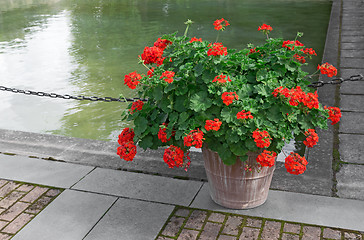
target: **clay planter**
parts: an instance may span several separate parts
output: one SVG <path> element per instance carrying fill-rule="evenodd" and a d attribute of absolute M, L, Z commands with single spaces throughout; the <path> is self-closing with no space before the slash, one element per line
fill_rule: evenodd
<path fill-rule="evenodd" d="M 270 185 L 275 167 L 262 167 L 259 173 L 256 169 L 259 165 L 256 161 L 257 153 L 248 153 L 248 160 L 244 162 L 238 159 L 234 165 L 229 166 L 224 164 L 217 153 L 209 149 L 204 145 L 202 149 L 205 168 L 208 179 L 210 190 L 210 194 L 214 202 L 225 207 L 235 209 L 244 209 L 253 208 L 261 205 L 267 200 Z M 254 166 L 252 171 L 245 170 L 245 165 Z"/>

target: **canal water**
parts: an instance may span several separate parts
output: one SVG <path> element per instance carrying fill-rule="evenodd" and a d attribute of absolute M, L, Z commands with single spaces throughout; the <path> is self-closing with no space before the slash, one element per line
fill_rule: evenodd
<path fill-rule="evenodd" d="M 61 94 L 117 97 L 121 94 L 127 97 L 133 97 L 133 92 L 123 85 L 123 75 L 133 71 L 146 72 L 138 63 L 137 56 L 141 54 L 145 46 L 150 46 L 161 34 L 179 31 L 182 35 L 185 28 L 184 21 L 191 18 L 195 23 L 189 31 L 190 36 L 200 37 L 205 40 L 214 41 L 217 33 L 213 28 L 212 22 L 219 18 L 228 19 L 231 25 L 218 38 L 229 48 L 243 48 L 249 43 L 262 43 L 265 37 L 256 30 L 263 23 L 271 25 L 274 29 L 271 36 L 293 39 L 298 31 L 305 33 L 301 41 L 307 46 L 314 48 L 319 55 L 309 62 L 312 67 L 308 70 L 312 72 L 321 61 L 332 2 L 325 0 L 147 0 L 0 0 L 0 85 L 36 91 L 53 92 Z M 0 92 L 0 128 L 102 140 L 115 140 L 122 128 L 131 124 L 120 121 L 120 116 L 126 105 L 122 103 L 110 103 L 55 99 L 4 92 Z"/>

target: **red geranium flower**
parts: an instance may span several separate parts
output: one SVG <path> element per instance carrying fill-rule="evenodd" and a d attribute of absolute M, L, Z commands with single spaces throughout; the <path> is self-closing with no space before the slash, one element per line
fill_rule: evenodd
<path fill-rule="evenodd" d="M 133 72 L 128 74 L 124 76 L 124 84 L 126 84 L 129 88 L 133 89 L 137 88 L 135 87 L 139 84 L 139 80 L 143 77 L 135 71 Z"/>
<path fill-rule="evenodd" d="M 155 41 L 154 46 L 159 48 L 163 50 L 170 44 L 172 44 L 172 42 L 168 40 L 164 39 L 158 38 L 156 42 Z"/>
<path fill-rule="evenodd" d="M 237 116 L 237 119 L 253 119 L 253 116 L 252 116 L 250 111 L 248 111 L 246 112 L 245 110 L 241 110 L 243 111 L 238 112 L 236 116 Z"/>
<path fill-rule="evenodd" d="M 163 64 L 164 57 L 162 57 L 163 53 L 163 49 L 154 46 L 152 47 L 145 47 L 143 52 L 141 55 L 141 57 L 144 62 L 144 64 L 149 64 L 156 63 L 158 66 Z"/>
<path fill-rule="evenodd" d="M 190 43 L 195 42 L 202 42 L 202 39 L 200 38 L 192 37 L 190 41 L 189 40 Z"/>
<path fill-rule="evenodd" d="M 257 146 L 257 147 L 262 148 L 268 148 L 271 143 L 271 139 L 272 139 L 268 132 L 264 130 L 262 131 L 261 131 L 258 129 L 256 129 L 253 133 L 253 135 L 252 135 Z"/>
<path fill-rule="evenodd" d="M 147 74 L 149 77 L 149 78 L 153 76 L 154 74 L 154 69 L 156 68 L 153 67 L 151 68 L 150 69 L 147 73 Z"/>
<path fill-rule="evenodd" d="M 215 120 L 206 120 L 205 127 L 206 130 L 208 131 L 212 130 L 217 131 L 219 130 L 222 123 L 218 118 L 213 119 Z"/>
<path fill-rule="evenodd" d="M 133 102 L 133 103 L 129 111 L 130 111 L 131 114 L 136 113 L 134 112 L 138 111 L 142 110 L 143 105 L 144 105 L 143 101 L 139 100 L 135 102 Z"/>
<path fill-rule="evenodd" d="M 223 96 L 221 97 L 225 105 L 226 103 L 227 107 L 229 105 L 235 100 L 238 100 L 238 94 L 237 96 L 236 92 L 225 92 L 221 95 Z"/>
<path fill-rule="evenodd" d="M 301 174 L 306 170 L 306 166 L 308 163 L 305 157 L 301 157 L 299 154 L 292 152 L 291 152 L 289 156 L 286 157 L 285 162 L 285 166 L 288 172 L 292 174 L 297 175 Z"/>
<path fill-rule="evenodd" d="M 173 133 L 172 131 L 172 136 L 169 138 L 167 140 L 167 137 L 166 128 L 168 124 L 164 123 L 161 125 L 163 125 L 159 130 L 158 134 L 158 138 L 164 143 L 168 142 L 174 134 Z"/>
<path fill-rule="evenodd" d="M 303 56 L 297 55 L 299 54 L 294 54 L 294 56 L 293 56 L 298 62 L 302 63 L 302 64 L 306 62 L 305 57 Z"/>
<path fill-rule="evenodd" d="M 125 160 L 127 161 L 131 161 L 133 160 L 135 156 L 137 151 L 136 150 L 136 146 L 133 141 L 129 141 L 121 144 L 121 146 L 117 148 L 117 153 L 120 157 L 120 158 Z"/>
<path fill-rule="evenodd" d="M 171 145 L 169 148 L 165 149 L 164 155 L 163 156 L 163 160 L 168 164 L 169 168 L 179 167 L 183 166 L 183 162 L 184 154 L 183 150 L 178 147 Z"/>
<path fill-rule="evenodd" d="M 211 43 L 207 46 L 211 48 L 208 50 L 207 55 L 209 56 L 213 55 L 214 56 L 227 55 L 227 48 L 222 45 L 222 43 Z"/>
<path fill-rule="evenodd" d="M 121 145 L 125 142 L 133 141 L 133 139 L 135 135 L 134 130 L 130 128 L 124 128 L 123 130 L 118 137 L 118 143 Z"/>
<path fill-rule="evenodd" d="M 194 146 L 197 148 L 201 148 L 203 143 L 204 138 L 203 137 L 203 132 L 199 129 L 195 129 L 197 130 L 191 130 L 189 134 L 186 134 L 188 135 L 184 137 L 184 146 L 188 147 L 193 146 Z"/>
<path fill-rule="evenodd" d="M 314 52 L 316 51 L 311 48 L 307 48 L 303 50 L 302 50 L 305 54 L 312 55 L 316 55 L 317 56 L 316 52 Z"/>
<path fill-rule="evenodd" d="M 271 151 L 264 150 L 256 159 L 257 162 L 261 164 L 261 166 L 266 167 L 271 167 L 275 164 L 275 160 L 277 155 L 275 152 L 271 152 Z"/>
<path fill-rule="evenodd" d="M 217 76 L 216 76 L 212 82 L 226 83 L 227 81 L 231 82 L 231 79 L 229 78 L 230 77 L 222 74 Z M 227 76 L 227 80 L 226 78 Z"/>
<path fill-rule="evenodd" d="M 339 108 L 335 107 L 325 107 L 327 106 L 323 107 L 328 110 L 329 115 L 329 119 L 332 121 L 331 125 L 333 125 L 339 122 L 341 117 L 342 116 L 341 111 Z"/>
<path fill-rule="evenodd" d="M 328 63 L 325 63 L 320 66 L 321 65 L 318 65 L 317 70 L 320 70 L 321 74 L 327 74 L 328 77 L 332 77 L 337 75 L 337 69 L 332 65 Z"/>
<path fill-rule="evenodd" d="M 302 142 L 308 147 L 311 148 L 316 145 L 319 139 L 318 135 L 315 131 L 314 129 L 309 129 L 304 133 L 307 138 Z"/>
<path fill-rule="evenodd" d="M 271 31 L 273 30 L 271 26 L 266 24 L 262 24 L 264 25 L 258 27 L 258 31 L 262 31 L 266 32 Z"/>
<path fill-rule="evenodd" d="M 164 79 L 164 81 L 168 82 L 166 83 L 171 83 L 173 82 L 173 78 L 175 74 L 175 72 L 171 71 L 166 71 L 161 75 L 160 79 Z"/>
<path fill-rule="evenodd" d="M 215 29 L 218 30 L 222 30 L 222 32 L 225 28 L 225 27 L 230 25 L 227 20 L 226 21 L 223 17 L 222 19 L 215 20 L 215 22 L 213 24 Z"/>

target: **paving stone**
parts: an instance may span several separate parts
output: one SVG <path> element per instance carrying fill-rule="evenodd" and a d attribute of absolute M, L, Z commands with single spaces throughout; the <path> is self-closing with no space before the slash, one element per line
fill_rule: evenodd
<path fill-rule="evenodd" d="M 165 236 L 160 236 L 155 240 L 170 240 L 173 238 L 163 237 Z"/>
<path fill-rule="evenodd" d="M 55 200 L 42 211 L 20 231 L 14 236 L 13 240 L 35 239 L 40 240 L 48 240 L 83 239 L 87 233 L 91 230 L 104 214 L 112 205 L 116 201 L 116 197 L 102 195 L 75 191 L 71 190 L 66 190 L 60 194 Z"/>
<path fill-rule="evenodd" d="M 226 215 L 220 213 L 216 213 L 212 212 L 209 217 L 208 220 L 210 221 L 222 223 L 224 222 Z"/>
<path fill-rule="evenodd" d="M 7 221 L 1 221 L 0 219 L 0 230 L 4 228 L 9 222 Z"/>
<path fill-rule="evenodd" d="M 320 239 L 321 233 L 321 229 L 319 227 L 303 226 L 303 233 L 302 240 L 313 240 Z"/>
<path fill-rule="evenodd" d="M 17 191 L 20 191 L 27 192 L 31 191 L 34 187 L 33 185 L 23 184 L 18 188 L 17 187 Z"/>
<path fill-rule="evenodd" d="M 364 58 L 347 58 L 341 57 L 340 60 L 340 68 L 351 68 L 360 69 L 364 68 Z M 355 43 L 341 43 L 344 44 L 357 44 Z M 361 49 L 364 49 L 364 45 L 363 43 L 363 48 Z M 361 42 L 360 44 L 362 44 Z"/>
<path fill-rule="evenodd" d="M 258 239 L 259 233 L 260 233 L 260 229 L 247 227 L 244 227 L 240 236 L 239 240 L 253 240 Z"/>
<path fill-rule="evenodd" d="M 0 179 L 0 188 L 1 188 L 6 184 L 10 181 L 8 181 L 3 179 Z"/>
<path fill-rule="evenodd" d="M 218 238 L 218 240 L 236 240 L 237 238 L 238 237 L 226 235 L 220 235 Z"/>
<path fill-rule="evenodd" d="M 233 216 L 229 216 L 225 224 L 225 226 L 222 232 L 222 233 L 232 235 L 238 235 L 239 230 L 241 227 L 243 221 L 243 217 Z"/>
<path fill-rule="evenodd" d="M 247 218 L 246 222 L 246 226 L 255 227 L 260 228 L 262 225 L 262 220 L 260 219 L 251 218 Z"/>
<path fill-rule="evenodd" d="M 0 201 L 0 206 L 3 208 L 8 208 L 17 201 L 24 196 L 25 193 L 16 191 L 14 191 L 12 192 Z"/>
<path fill-rule="evenodd" d="M 23 202 L 28 202 L 32 203 L 36 200 L 49 189 L 47 188 L 36 186 L 36 187 L 24 196 L 21 200 Z"/>
<path fill-rule="evenodd" d="M 278 239 L 279 237 L 282 223 L 280 222 L 270 221 L 266 221 L 264 225 L 263 231 L 262 234 L 262 238 L 265 239 Z"/>
<path fill-rule="evenodd" d="M 19 184 L 12 182 L 8 182 L 7 184 L 3 186 L 0 190 L 0 197 L 4 197 L 10 193 L 10 192 L 14 190 L 18 187 L 19 187 Z"/>
<path fill-rule="evenodd" d="M 190 210 L 189 209 L 181 208 L 183 209 L 178 209 L 175 214 L 176 216 L 187 217 L 189 216 L 190 212 Z"/>
<path fill-rule="evenodd" d="M 204 240 L 218 239 L 217 238 L 217 237 L 222 226 L 222 224 L 217 223 L 207 222 L 203 229 L 199 238 L 199 239 Z"/>
<path fill-rule="evenodd" d="M 6 240 L 10 239 L 13 235 L 3 234 L 5 233 L 0 233 L 0 240 Z"/>
<path fill-rule="evenodd" d="M 337 187 L 338 193 L 337 191 L 338 197 L 355 199 L 364 200 L 364 174 L 363 176 L 364 169 L 364 165 L 346 164 L 341 167 L 340 171 L 336 174 L 337 183 Z"/>
<path fill-rule="evenodd" d="M 0 155 L 0 174 L 3 178 L 25 182 L 34 183 L 38 184 L 63 188 L 68 188 L 75 184 L 78 181 L 93 169 L 93 167 L 67 163 L 58 162 L 32 158 L 17 156 Z"/>
<path fill-rule="evenodd" d="M 134 239 L 146 240 L 155 239 L 163 226 L 172 212 L 174 207 L 170 205 L 127 199 L 120 198 L 117 201 L 86 237 L 85 240 L 98 240 L 102 239 L 115 240 L 123 239 L 124 240 L 136 240 Z"/>
<path fill-rule="evenodd" d="M 344 232 L 344 239 L 347 240 L 361 240 L 363 239 L 361 234 L 353 233 Z"/>
<path fill-rule="evenodd" d="M 47 196 L 54 197 L 61 193 L 62 191 L 59 189 L 49 189 L 46 193 L 45 195 Z"/>
<path fill-rule="evenodd" d="M 324 228 L 323 232 L 323 236 L 324 238 L 337 239 L 341 239 L 341 233 L 340 231 L 329 228 Z"/>
<path fill-rule="evenodd" d="M 42 210 L 43 210 L 45 206 L 49 204 L 49 202 L 51 202 L 53 198 L 47 196 L 43 196 L 40 198 L 30 206 L 26 209 L 27 214 L 28 213 L 37 214 Z"/>
<path fill-rule="evenodd" d="M 203 224 L 205 221 L 207 216 L 207 212 L 198 210 L 194 210 L 187 221 L 185 225 L 185 228 L 190 228 L 199 230 L 202 229 Z"/>
<path fill-rule="evenodd" d="M 364 48 L 364 43 L 360 42 L 357 42 L 353 43 L 342 43 L 341 45 L 341 49 L 345 50 L 349 49 L 347 50 L 355 50 L 355 49 L 359 50 L 363 50 Z"/>
<path fill-rule="evenodd" d="M 115 170 L 97 168 L 78 183 L 72 188 L 89 191 L 108 194 L 125 197 L 165 203 L 169 203 L 179 205 L 189 205 L 199 190 L 203 182 L 181 180 L 158 176 Z"/>
<path fill-rule="evenodd" d="M 301 226 L 298 224 L 284 223 L 284 226 L 283 231 L 286 232 L 299 234 L 300 232 Z"/>
<path fill-rule="evenodd" d="M 362 32 L 361 30 L 355 30 L 343 29 L 342 34 L 341 32 L 342 36 L 348 36 L 346 37 L 355 36 L 359 36 L 363 33 Z"/>
<path fill-rule="evenodd" d="M 341 53 L 341 57 L 346 58 L 364 58 L 364 50 L 346 50 L 342 49 L 340 53 Z"/>
<path fill-rule="evenodd" d="M 28 207 L 29 205 L 28 203 L 18 202 L 17 202 L 8 209 L 1 214 L 0 217 L 1 220 L 11 221 Z"/>
<path fill-rule="evenodd" d="M 177 239 L 178 240 L 193 240 L 197 239 L 197 237 L 199 233 L 198 231 L 194 230 L 187 229 L 183 229 L 181 233 Z"/>
<path fill-rule="evenodd" d="M 34 215 L 26 214 L 27 213 L 22 213 L 15 219 L 5 228 L 1 231 L 3 232 L 11 234 L 15 234 L 17 232 L 26 224 L 34 217 Z"/>
<path fill-rule="evenodd" d="M 262 205 L 256 208 L 241 210 L 227 209 L 220 206 L 212 201 L 209 192 L 208 186 L 204 185 L 190 206 L 193 208 L 205 209 L 217 212 L 224 212 L 251 216 L 260 218 L 262 217 L 290 222 L 307 223 L 326 226 L 328 227 L 348 229 L 359 231 L 364 231 L 364 203 L 362 200 L 345 199 L 329 197 L 307 194 L 270 190 L 267 201 Z"/>
<path fill-rule="evenodd" d="M 283 232 L 281 240 L 299 240 L 299 235 L 284 233 Z"/>
<path fill-rule="evenodd" d="M 364 164 L 364 151 L 363 153 L 364 145 L 364 135 L 344 134 L 339 134 L 340 148 L 339 147 L 340 156 L 340 160 L 349 163 L 355 163 Z"/>
<path fill-rule="evenodd" d="M 355 112 L 342 112 L 342 116 L 340 122 L 339 132 L 342 133 L 343 133 L 364 134 L 364 120 L 363 122 L 364 116 L 364 111 L 363 113 Z"/>
<path fill-rule="evenodd" d="M 360 112 L 364 112 L 364 93 L 363 91 L 363 95 L 345 95 L 343 94 L 341 95 L 340 106 L 341 111 L 349 111 Z"/>
<path fill-rule="evenodd" d="M 184 218 L 173 216 L 169 221 L 162 233 L 162 235 L 174 237 L 176 237 L 185 220 L 185 218 Z"/>

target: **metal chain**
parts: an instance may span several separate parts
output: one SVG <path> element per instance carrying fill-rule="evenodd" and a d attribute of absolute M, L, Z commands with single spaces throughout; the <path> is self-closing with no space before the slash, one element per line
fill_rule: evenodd
<path fill-rule="evenodd" d="M 363 81 L 364 79 L 362 74 L 357 74 L 359 75 L 353 75 L 348 78 L 338 78 L 332 79 L 332 80 L 327 82 L 321 81 L 314 82 L 308 85 L 308 87 L 316 88 L 321 87 L 325 85 L 330 84 L 335 85 L 340 84 L 347 81 Z"/>
<path fill-rule="evenodd" d="M 88 97 L 80 95 L 78 96 L 67 95 L 69 94 L 64 95 L 53 93 L 39 92 L 28 90 L 24 90 L 13 88 L 9 88 L 4 86 L 0 86 L 0 90 L 3 91 L 9 91 L 15 93 L 20 93 L 28 95 L 32 95 L 45 97 L 58 98 L 66 99 L 83 100 L 95 101 L 114 102 L 114 101 L 119 102 L 134 102 L 139 100 L 144 101 L 148 101 L 148 99 L 136 98 L 123 98 L 101 97 L 96 97 L 94 96 Z M 321 87 L 328 84 L 336 85 L 348 81 L 363 81 L 364 79 L 362 74 L 357 74 L 359 75 L 353 75 L 348 78 L 337 78 L 327 82 L 321 81 L 314 82 L 308 85 L 309 87 L 316 88 Z"/>
<path fill-rule="evenodd" d="M 7 91 L 15 93 L 20 93 L 28 95 L 32 95 L 44 97 L 59 98 L 65 99 L 84 100 L 94 101 L 115 102 L 134 102 L 139 100 L 143 101 L 147 101 L 147 99 L 137 98 L 122 98 L 102 97 L 97 97 L 93 96 L 89 97 L 80 95 L 79 96 L 75 96 L 69 95 L 68 94 L 64 95 L 53 93 L 39 92 L 28 90 L 24 90 L 13 88 L 9 88 L 4 86 L 0 86 L 0 90 L 3 91 Z"/>

